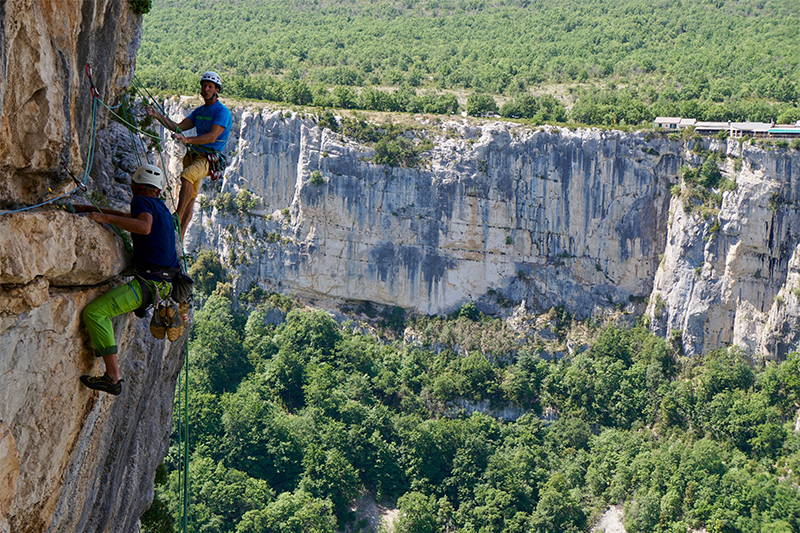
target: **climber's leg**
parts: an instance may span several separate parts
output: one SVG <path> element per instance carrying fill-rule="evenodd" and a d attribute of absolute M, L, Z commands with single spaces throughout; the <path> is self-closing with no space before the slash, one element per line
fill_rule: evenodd
<path fill-rule="evenodd" d="M 181 229 L 181 237 L 185 236 L 186 228 L 187 228 L 193 214 L 193 207 L 196 195 L 195 187 L 192 183 L 185 179 L 181 178 L 181 186 L 179 196 L 179 203 L 176 213 L 179 218 Z"/>
<path fill-rule="evenodd" d="M 82 313 L 82 320 L 89 333 L 91 347 L 97 356 L 103 357 L 107 374 L 113 384 L 121 378 L 117 356 L 117 347 L 111 318 L 132 311 L 142 304 L 142 291 L 138 281 L 135 279 L 130 282 L 112 289 L 99 297 L 86 306 Z"/>
<path fill-rule="evenodd" d="M 199 192 L 202 181 L 209 173 L 209 165 L 208 160 L 204 156 L 197 154 L 189 154 L 183 159 L 184 168 L 181 174 L 181 185 L 176 213 L 180 219 L 182 235 L 185 235 L 186 229 L 192 217 L 193 211 L 193 207 L 196 197 Z"/>

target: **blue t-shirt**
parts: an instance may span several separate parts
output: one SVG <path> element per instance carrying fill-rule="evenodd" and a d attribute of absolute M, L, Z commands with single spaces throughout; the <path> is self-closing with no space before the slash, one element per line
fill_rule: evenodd
<path fill-rule="evenodd" d="M 221 125 L 224 129 L 215 142 L 206 144 L 200 146 L 219 151 L 224 150 L 232 125 L 232 116 L 227 107 L 217 99 L 213 104 L 200 106 L 192 111 L 189 116 L 193 123 L 198 136 L 210 132 L 212 125 Z"/>
<path fill-rule="evenodd" d="M 133 195 L 130 206 L 132 216 L 137 217 L 142 213 L 150 213 L 153 219 L 150 233 L 146 235 L 132 233 L 134 261 L 137 267 L 150 268 L 179 268 L 179 264 L 175 244 L 175 232 L 170 214 L 162 199 L 139 195 Z"/>

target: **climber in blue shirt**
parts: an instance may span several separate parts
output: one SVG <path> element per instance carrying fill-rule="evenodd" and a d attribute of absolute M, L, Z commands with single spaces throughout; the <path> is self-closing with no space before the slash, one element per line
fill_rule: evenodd
<path fill-rule="evenodd" d="M 200 77 L 200 94 L 205 104 L 194 110 L 178 124 L 149 106 L 146 111 L 169 129 L 177 132 L 195 128 L 197 136 L 187 136 L 178 132 L 174 138 L 190 147 L 184 158 L 179 199 L 176 213 L 180 220 L 183 236 L 192 217 L 194 203 L 203 179 L 213 171 L 209 162 L 209 157 L 213 158 L 224 150 L 229 136 L 232 124 L 232 116 L 228 108 L 218 100 L 222 88 L 222 80 L 216 72 L 208 71 Z"/>

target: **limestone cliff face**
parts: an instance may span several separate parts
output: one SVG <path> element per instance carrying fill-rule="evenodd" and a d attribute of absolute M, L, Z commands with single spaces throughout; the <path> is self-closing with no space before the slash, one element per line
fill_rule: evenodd
<path fill-rule="evenodd" d="M 647 298 L 666 238 L 670 186 L 680 167 L 679 146 L 662 140 L 599 130 L 531 129 L 497 122 L 476 126 L 456 122 L 428 127 L 424 133 L 435 145 L 420 168 L 395 168 L 372 163 L 373 150 L 295 114 L 266 110 L 238 110 L 233 164 L 220 186 L 223 193 L 247 189 L 260 198 L 260 204 L 247 216 L 201 208 L 189 238 L 193 248 L 213 247 L 235 262 L 241 290 L 256 282 L 318 299 L 374 301 L 429 313 L 446 312 L 469 300 L 485 299 L 485 305 L 494 305 L 499 298 L 524 299 L 537 309 L 561 305 L 586 318 L 595 310 Z"/>
<path fill-rule="evenodd" d="M 731 141 L 712 141 L 707 148 L 729 156 L 721 166 L 724 174 L 737 183 L 735 190 L 724 193 L 718 215 L 705 217 L 697 213 L 687 213 L 681 198 L 675 197 L 670 205 L 667 243 L 655 281 L 648 311 L 656 330 L 665 335 L 675 331 L 680 333 L 685 352 L 696 353 L 732 344 L 765 357 L 781 358 L 796 347 L 800 338 L 797 319 L 800 308 L 800 280 L 798 276 L 798 246 L 800 239 L 800 155 L 797 150 L 778 149 L 766 150 Z"/>
<path fill-rule="evenodd" d="M 126 263 L 121 243 L 113 233 L 90 220 L 51 208 L 0 216 L 0 533 L 78 532 L 136 532 L 138 520 L 151 501 L 154 472 L 166 449 L 176 376 L 181 364 L 181 346 L 151 339 L 145 322 L 127 316 L 115 322 L 124 380 L 123 394 L 116 398 L 90 391 L 79 384 L 78 375 L 103 371 L 89 350 L 78 317 L 85 304 L 123 278 L 117 278 Z M 0 4 L 0 183 L 0 209 L 39 202 L 66 190 L 70 183 L 58 172 L 62 161 L 78 172 L 87 152 L 90 101 L 84 63 L 93 64 L 95 81 L 104 98 L 113 102 L 130 76 L 138 41 L 140 18 L 131 12 L 127 1 L 103 0 L 57 1 L 7 0 Z M 115 167 L 114 131 L 101 116 L 97 160 L 91 188 L 109 195 L 115 203 L 125 203 L 125 189 L 114 179 L 125 173 Z"/>
<path fill-rule="evenodd" d="M 166 450 L 175 380 L 181 363 L 180 348 L 151 338 L 145 322 L 131 316 L 115 321 L 124 379 L 124 393 L 116 398 L 87 390 L 77 380 L 81 374 L 102 372 L 102 366 L 89 351 L 79 316 L 83 306 L 110 287 L 100 283 L 118 274 L 124 265 L 123 249 L 114 234 L 87 219 L 56 211 L 9 215 L 0 222 L 0 310 L 1 382 L 0 393 L 0 532 L 135 531 L 139 517 L 150 504 L 154 471 Z"/>
<path fill-rule="evenodd" d="M 416 125 L 433 145 L 418 168 L 397 168 L 375 164 L 372 148 L 320 126 L 314 117 L 262 107 L 236 109 L 230 149 L 233 161 L 222 182 L 205 184 L 205 198 L 188 233 L 191 248 L 216 248 L 236 273 L 238 289 L 244 292 L 254 285 L 291 292 L 322 302 L 366 300 L 426 313 L 445 313 L 472 299 L 491 310 L 520 300 L 535 311 L 559 305 L 583 318 L 599 311 L 623 307 L 635 313 L 647 312 L 655 331 L 665 335 L 680 331 L 686 353 L 692 354 L 733 343 L 761 356 L 780 357 L 797 345 L 798 275 L 798 151 L 789 149 L 764 149 L 730 140 L 668 140 L 666 136 L 584 129 L 530 128 L 508 123 L 422 122 Z M 736 190 L 724 193 L 719 210 L 686 212 L 673 186 L 680 184 L 680 167 L 699 165 L 707 151 L 719 152 L 723 174 L 737 183 Z M 256 207 L 242 211 L 223 199 L 248 190 L 260 199 Z M 170 109 L 176 117 L 183 116 L 188 103 L 173 101 Z M 172 165 L 175 170 L 180 153 L 173 145 Z"/>

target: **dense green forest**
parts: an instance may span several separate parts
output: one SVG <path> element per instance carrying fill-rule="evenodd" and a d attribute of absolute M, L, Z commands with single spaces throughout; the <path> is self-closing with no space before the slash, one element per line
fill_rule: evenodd
<path fill-rule="evenodd" d="M 440 113 L 466 110 L 475 115 L 496 113 L 513 118 L 615 125 L 646 123 L 657 115 L 679 115 L 701 119 L 785 121 L 800 120 L 800 38 L 800 4 L 795 0 L 422 0 L 241 0 L 225 2 L 206 0 L 155 0 L 146 18 L 136 73 L 146 85 L 165 92 L 195 93 L 198 73 L 215 68 L 224 76 L 226 95 L 329 107 Z"/>
<path fill-rule="evenodd" d="M 690 358 L 682 357 L 668 340 L 655 337 L 644 327 L 616 322 L 578 322 L 557 308 L 538 319 L 536 327 L 517 332 L 506 321 L 485 316 L 469 303 L 452 317 L 407 317 L 398 309 L 378 309 L 366 303 L 352 310 L 370 321 L 338 323 L 323 310 L 297 307 L 291 299 L 254 290 L 236 302 L 218 259 L 204 251 L 191 269 L 204 304 L 196 313 L 190 345 L 191 493 L 190 531 L 206 533 L 330 532 L 347 526 L 357 532 L 367 523 L 351 510 L 355 500 L 364 495 L 399 511 L 394 532 L 584 532 L 610 504 L 623 504 L 628 532 L 682 532 L 703 526 L 710 532 L 800 532 L 800 436 L 793 427 L 800 403 L 800 353 L 780 363 L 754 365 L 734 348 Z M 145 532 L 170 532 L 182 509 L 178 481 L 181 451 L 173 444 L 158 479 L 156 502 L 144 519 Z"/>

